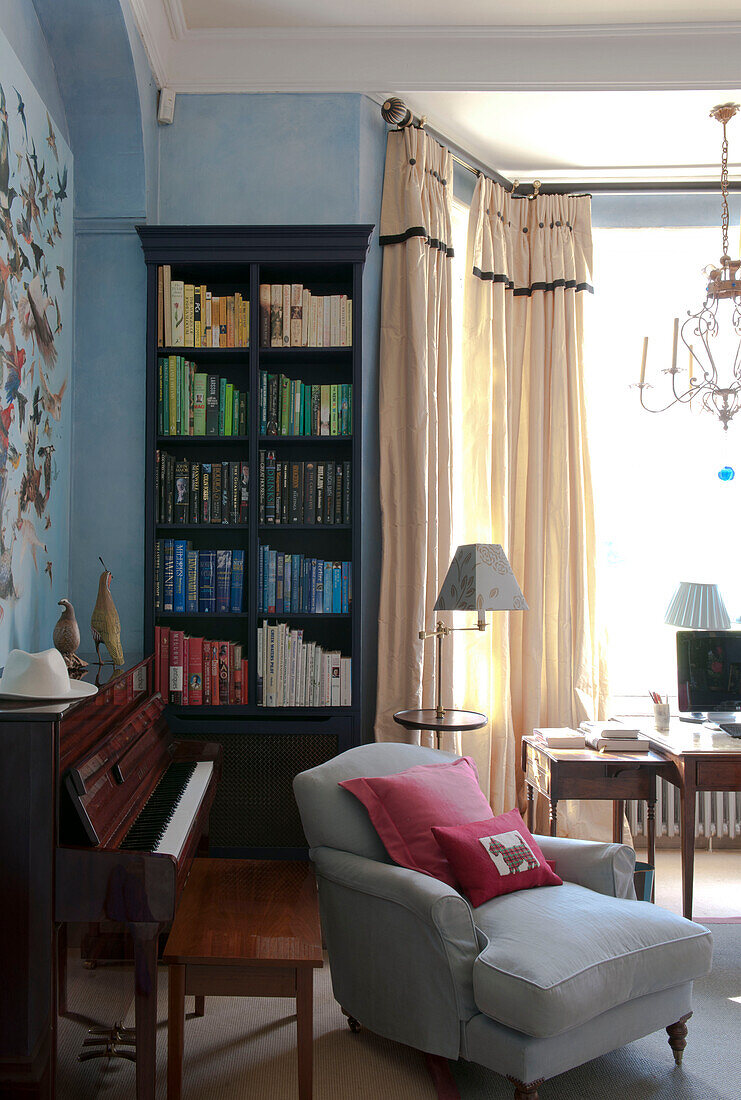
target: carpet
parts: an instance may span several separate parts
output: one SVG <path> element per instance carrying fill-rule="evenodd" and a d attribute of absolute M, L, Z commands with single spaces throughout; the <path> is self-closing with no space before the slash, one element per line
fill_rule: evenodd
<path fill-rule="evenodd" d="M 663 1100 L 737 1100 L 741 1095 L 741 1060 L 738 1055 L 738 1044 L 741 1033 L 741 925 L 728 923 L 712 924 L 714 942 L 713 972 L 694 984 L 694 1014 L 689 1022 L 688 1042 L 682 1067 L 675 1066 L 665 1031 L 656 1033 L 545 1082 L 539 1089 L 540 1100 Z M 502 1077 L 471 1062 L 448 1063 L 449 1072 L 437 1086 L 439 1100 L 513 1100 L 513 1087 Z"/>
<path fill-rule="evenodd" d="M 741 1060 L 737 1057 L 741 1020 L 741 925 L 714 924 L 715 957 L 713 974 L 695 984 L 695 1001 L 683 1066 L 677 1069 L 663 1031 L 545 1082 L 540 1089 L 541 1100 L 725 1100 L 741 1098 Z M 315 977 L 315 1043 L 314 1098 L 322 1100 L 513 1100 L 512 1086 L 498 1074 L 469 1063 L 447 1063 L 362 1030 L 352 1035 L 333 997 L 327 964 Z M 185 1042 L 184 1100 L 296 1100 L 294 1001 L 284 999 L 207 998 L 205 1018 L 192 1017 L 193 1001 L 188 997 Z M 72 954 L 70 964 L 69 1015 L 60 1019 L 57 1085 L 57 1100 L 132 1100 L 134 1093 L 134 1065 L 122 1060 L 77 1061 L 90 1024 L 133 1023 L 131 968 L 102 966 L 93 971 L 84 970 Z M 166 968 L 160 968 L 157 1100 L 166 1098 Z"/>

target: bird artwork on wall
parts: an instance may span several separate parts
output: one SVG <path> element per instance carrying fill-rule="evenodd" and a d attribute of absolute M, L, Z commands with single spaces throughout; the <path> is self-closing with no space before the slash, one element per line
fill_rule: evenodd
<path fill-rule="evenodd" d="M 53 631 L 53 643 L 55 647 L 62 655 L 69 671 L 88 667 L 87 663 L 78 656 L 76 651 L 80 644 L 81 637 L 73 606 L 67 598 L 62 598 L 58 602 L 63 609 L 62 613 Z"/>
<path fill-rule="evenodd" d="M 98 658 L 98 664 L 104 664 L 100 654 L 100 644 L 103 643 L 111 656 L 114 667 L 123 667 L 124 657 L 121 642 L 121 634 L 120 621 L 110 590 L 112 575 L 100 557 L 104 572 L 100 575 L 97 599 L 91 618 L 91 628 Z"/>
<path fill-rule="evenodd" d="M 65 583 L 69 555 L 67 522 L 70 436 L 69 398 L 71 361 L 69 272 L 72 258 L 72 157 L 64 137 L 6 40 L 0 31 L 0 663 L 18 640 L 30 650 L 41 647 L 56 619 L 53 579 Z"/>

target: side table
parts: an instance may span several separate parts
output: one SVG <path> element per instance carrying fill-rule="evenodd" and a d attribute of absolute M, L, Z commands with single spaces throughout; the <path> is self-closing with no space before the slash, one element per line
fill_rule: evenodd
<path fill-rule="evenodd" d="M 313 1045 L 313 970 L 322 966 L 321 933 L 313 866 L 307 862 L 218 859 L 195 859 L 162 958 L 169 967 L 168 1057 L 168 1100 L 181 1100 L 184 1042 L 184 997 L 194 993 L 198 1015 L 203 1015 L 205 996 L 264 996 L 296 998 L 296 1015 L 299 1100 L 311 1100 Z"/>
<path fill-rule="evenodd" d="M 655 865 L 655 827 L 656 775 L 666 768 L 666 758 L 653 751 L 638 753 L 598 752 L 591 749 L 551 749 L 538 737 L 531 735 L 522 738 L 522 767 L 527 787 L 528 803 L 528 827 L 534 831 L 534 794 L 536 790 L 549 800 L 550 835 L 557 836 L 557 803 L 563 799 L 613 800 L 613 840 L 621 844 L 623 837 L 624 804 L 627 799 L 645 800 L 647 805 L 648 863 Z"/>
<path fill-rule="evenodd" d="M 393 715 L 394 721 L 409 730 L 430 730 L 436 732 L 437 750 L 441 748 L 441 738 L 444 733 L 451 732 L 469 732 L 483 727 L 488 719 L 484 713 L 460 710 L 447 709 L 443 717 L 439 718 L 434 708 L 407 710 L 398 712 Z"/>

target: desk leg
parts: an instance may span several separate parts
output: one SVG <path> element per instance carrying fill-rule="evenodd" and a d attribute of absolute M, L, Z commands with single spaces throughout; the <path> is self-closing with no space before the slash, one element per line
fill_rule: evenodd
<path fill-rule="evenodd" d="M 651 901 L 655 903 L 656 872 L 655 849 L 655 818 L 656 796 L 656 778 L 655 774 L 652 770 L 649 782 L 649 796 L 647 800 L 647 853 L 648 863 L 653 867 L 653 873 Z"/>
<path fill-rule="evenodd" d="M 300 967 L 296 969 L 297 983 L 296 1005 L 297 1009 L 297 1045 L 298 1067 L 298 1092 L 299 1100 L 312 1100 L 313 1054 L 313 967 Z"/>
<path fill-rule="evenodd" d="M 683 914 L 686 919 L 692 920 L 693 898 L 694 853 L 696 802 L 696 792 L 694 783 L 687 783 L 687 774 L 685 769 L 681 791 L 681 841 L 682 875 Z"/>
<path fill-rule="evenodd" d="M 530 832 L 534 833 L 534 788 L 532 784 L 528 783 L 526 784 L 527 792 L 527 825 Z"/>
<path fill-rule="evenodd" d="M 557 837 L 557 800 L 553 799 L 549 799 L 550 836 Z"/>
<path fill-rule="evenodd" d="M 613 801 L 613 842 L 621 844 L 623 842 L 624 820 L 625 804 L 624 800 L 617 799 Z"/>
<path fill-rule="evenodd" d="M 171 964 L 168 969 L 168 1049 L 167 1072 L 167 1100 L 181 1100 L 184 1041 L 184 1024 L 185 980 L 186 966 L 178 964 Z"/>

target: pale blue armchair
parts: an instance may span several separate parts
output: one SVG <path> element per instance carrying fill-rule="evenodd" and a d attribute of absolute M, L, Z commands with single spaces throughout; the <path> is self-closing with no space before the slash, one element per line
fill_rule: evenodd
<path fill-rule="evenodd" d="M 665 1027 L 677 1062 L 681 1061 L 692 1003 L 692 981 L 710 971 L 713 939 L 705 928 L 650 904 L 636 901 L 633 886 L 634 852 L 627 846 L 538 836 L 543 855 L 554 860 L 564 886 L 531 889 L 498 897 L 473 910 L 463 895 L 444 883 L 391 862 L 361 802 L 337 784 L 347 778 L 385 775 L 454 757 L 430 749 L 399 744 L 372 744 L 355 748 L 295 777 L 294 789 L 317 875 L 322 923 L 330 961 L 334 995 L 355 1028 L 356 1021 L 374 1032 L 432 1054 L 477 1062 L 509 1077 L 515 1087 L 515 1100 L 535 1100 L 542 1081 Z"/>

